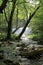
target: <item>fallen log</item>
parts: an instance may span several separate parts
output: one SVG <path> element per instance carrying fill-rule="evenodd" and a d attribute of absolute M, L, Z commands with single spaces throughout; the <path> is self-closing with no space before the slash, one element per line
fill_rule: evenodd
<path fill-rule="evenodd" d="M 35 59 L 40 58 L 42 53 L 43 53 L 43 48 L 35 47 L 28 47 L 27 49 L 27 46 L 19 46 L 21 47 L 17 49 L 19 50 L 21 56 L 31 59 Z"/>
<path fill-rule="evenodd" d="M 37 51 L 39 50 L 33 50 L 35 51 L 27 52 L 20 51 L 20 55 L 30 59 L 35 59 L 40 58 L 43 51 L 43 50 Z"/>

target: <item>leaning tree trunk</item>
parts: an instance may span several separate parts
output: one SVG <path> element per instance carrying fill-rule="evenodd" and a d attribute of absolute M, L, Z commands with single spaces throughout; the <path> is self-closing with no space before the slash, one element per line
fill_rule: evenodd
<path fill-rule="evenodd" d="M 29 16 L 29 18 L 26 23 L 23 29 L 19 35 L 16 39 L 17 40 L 19 40 L 23 34 L 26 28 L 30 22 L 30 21 L 35 14 L 37 10 L 38 10 L 40 6 L 38 6 L 36 10 Z"/>
<path fill-rule="evenodd" d="M 3 0 L 3 1 L 0 7 L 0 13 L 2 13 L 2 12 L 6 7 L 6 3 L 7 5 L 8 0 Z"/>
<path fill-rule="evenodd" d="M 11 39 L 11 29 L 12 21 L 13 15 L 15 8 L 16 0 L 13 2 L 13 5 L 10 17 L 8 23 L 8 30 L 7 35 L 7 39 Z"/>

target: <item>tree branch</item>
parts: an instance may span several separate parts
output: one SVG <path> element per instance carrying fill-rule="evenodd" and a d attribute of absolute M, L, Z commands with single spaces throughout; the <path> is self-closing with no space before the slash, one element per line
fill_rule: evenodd
<path fill-rule="evenodd" d="M 17 40 L 20 39 L 24 32 L 25 32 L 26 28 L 30 22 L 32 18 L 35 14 L 39 8 L 41 6 L 38 6 L 34 12 L 30 15 L 23 29 L 17 38 L 16 37 Z"/>
<path fill-rule="evenodd" d="M 3 13 L 3 11 L 6 7 L 7 2 L 9 1 L 7 0 L 3 0 L 3 1 L 0 7 L 0 13 Z"/>

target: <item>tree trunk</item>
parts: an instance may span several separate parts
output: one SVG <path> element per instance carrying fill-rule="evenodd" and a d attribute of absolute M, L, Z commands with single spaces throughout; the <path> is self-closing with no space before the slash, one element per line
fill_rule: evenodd
<path fill-rule="evenodd" d="M 15 8 L 16 0 L 13 2 L 13 5 L 10 17 L 8 23 L 8 30 L 7 35 L 7 39 L 11 39 L 11 26 L 12 28 L 11 24 L 12 26 L 12 21 L 13 15 Z"/>
<path fill-rule="evenodd" d="M 38 10 L 40 6 L 38 6 L 36 10 L 29 16 L 29 18 L 26 23 L 23 29 L 19 35 L 16 39 L 19 40 L 23 34 L 26 28 L 30 22 L 30 21 L 35 14 L 37 10 Z"/>
<path fill-rule="evenodd" d="M 5 8 L 8 1 L 9 0 L 3 0 L 3 1 L 0 7 L 0 13 L 2 13 L 2 12 Z"/>

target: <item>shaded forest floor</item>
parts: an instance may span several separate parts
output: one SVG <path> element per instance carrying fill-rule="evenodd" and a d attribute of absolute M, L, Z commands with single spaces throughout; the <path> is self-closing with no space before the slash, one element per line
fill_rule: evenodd
<path fill-rule="evenodd" d="M 22 58 L 24 58 L 25 59 L 25 57 L 28 57 L 28 59 L 33 59 L 33 58 L 29 58 L 30 57 L 29 54 L 33 55 L 34 54 L 35 55 L 36 53 L 38 53 L 36 58 L 35 58 L 34 59 L 40 59 L 41 58 L 42 54 L 40 54 L 40 53 L 43 53 L 43 46 L 42 45 L 32 46 L 31 45 L 26 45 L 23 43 L 22 42 L 18 42 L 16 41 L 14 42 L 14 41 L 11 41 L 9 42 L 9 41 L 6 42 L 5 40 L 4 42 L 0 42 L 0 65 L 6 65 L 7 64 L 7 65 L 21 65 L 22 63 L 21 61 L 22 61 Z M 39 52 L 42 51 L 42 52 Z M 26 52 L 24 53 L 24 52 Z M 37 52 L 36 51 L 37 51 Z M 29 57 L 28 56 L 29 56 Z M 3 63 L 2 62 L 3 62 Z M 2 63 L 2 64 L 1 64 Z M 17 63 L 17 64 L 16 64 Z"/>

